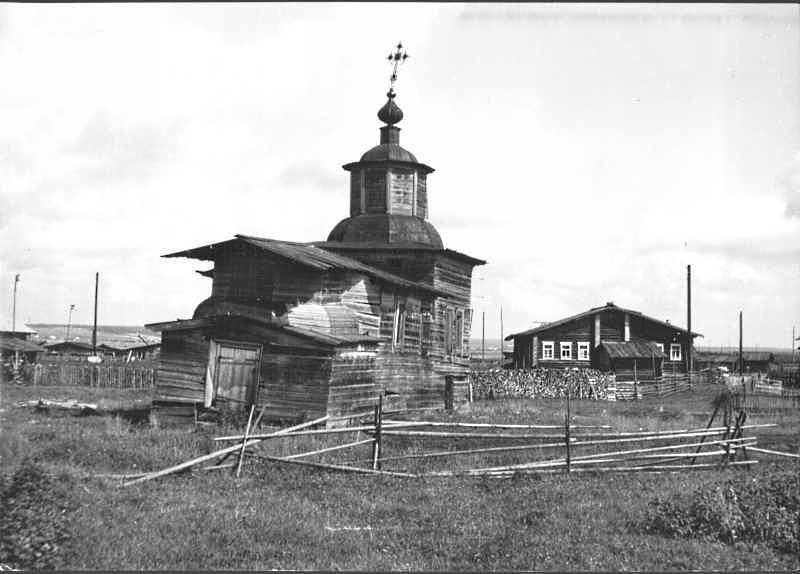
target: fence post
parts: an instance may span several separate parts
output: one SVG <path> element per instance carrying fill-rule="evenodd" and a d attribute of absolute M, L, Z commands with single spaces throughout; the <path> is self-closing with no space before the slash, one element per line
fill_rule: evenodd
<path fill-rule="evenodd" d="M 381 463 L 380 459 L 382 447 L 382 435 L 381 431 L 382 425 L 382 403 L 383 395 L 381 394 L 378 398 L 378 403 L 375 408 L 374 421 L 374 425 L 375 429 L 373 447 L 373 462 L 372 464 L 373 470 L 381 470 Z"/>
<path fill-rule="evenodd" d="M 566 462 L 566 469 L 568 473 L 571 472 L 571 460 L 570 437 L 570 393 L 569 385 L 567 385 L 565 424 Z"/>

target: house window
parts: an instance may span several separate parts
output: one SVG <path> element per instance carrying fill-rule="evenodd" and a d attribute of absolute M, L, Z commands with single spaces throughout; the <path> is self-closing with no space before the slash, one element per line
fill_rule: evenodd
<path fill-rule="evenodd" d="M 583 360 L 587 361 L 590 359 L 589 354 L 589 342 L 578 342 L 578 360 Z"/>
<path fill-rule="evenodd" d="M 664 344 L 662 343 L 655 343 L 656 346 L 662 354 L 664 351 Z"/>
<path fill-rule="evenodd" d="M 554 360 L 554 342 L 550 341 L 548 342 L 542 342 L 542 360 Z"/>
<path fill-rule="evenodd" d="M 572 360 L 572 342 L 560 342 L 560 360 Z"/>
<path fill-rule="evenodd" d="M 670 344 L 670 361 L 681 361 L 681 345 L 676 343 Z"/>

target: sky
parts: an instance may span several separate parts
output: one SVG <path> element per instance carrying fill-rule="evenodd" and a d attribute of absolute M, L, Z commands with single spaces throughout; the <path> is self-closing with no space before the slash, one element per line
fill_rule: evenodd
<path fill-rule="evenodd" d="M 793 326 L 800 325 L 800 9 L 797 5 L 521 4 L 134 4 L 0 5 L 0 314 L 11 315 L 14 276 L 18 273 L 17 321 L 65 324 L 71 303 L 74 323 L 91 323 L 95 272 L 100 272 L 99 322 L 128 326 L 190 317 L 196 305 L 210 294 L 210 280 L 193 272 L 211 263 L 159 256 L 231 237 L 237 233 L 295 241 L 320 241 L 349 211 L 348 174 L 340 168 L 379 142 L 377 111 L 384 103 L 391 69 L 385 58 L 399 40 L 410 56 L 398 73 L 396 102 L 404 111 L 400 144 L 437 170 L 428 178 L 430 218 L 449 248 L 489 261 L 473 273 L 474 334 L 479 336 L 484 313 L 487 337 L 499 337 L 502 306 L 505 335 L 611 302 L 686 326 L 686 265 L 692 265 L 692 329 L 703 334 L 700 345 L 738 344 L 738 311 L 744 312 L 744 345 L 789 347 Z"/>

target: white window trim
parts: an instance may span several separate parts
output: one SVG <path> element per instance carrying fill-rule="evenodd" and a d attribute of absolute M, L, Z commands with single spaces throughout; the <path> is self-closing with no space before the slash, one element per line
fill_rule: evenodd
<path fill-rule="evenodd" d="M 590 342 L 578 342 L 577 360 L 586 361 L 590 360 Z M 581 356 L 583 355 L 582 351 L 585 351 L 585 356 Z"/>
<path fill-rule="evenodd" d="M 670 361 L 678 361 L 682 360 L 682 351 L 680 343 L 670 343 Z M 675 352 L 677 349 L 677 353 Z"/>
<path fill-rule="evenodd" d="M 555 355 L 554 353 L 555 349 L 555 345 L 553 341 L 542 341 L 542 360 L 555 360 Z M 547 355 L 547 351 L 549 348 L 550 354 L 549 358 Z"/>
<path fill-rule="evenodd" d="M 560 349 L 559 358 L 561 360 L 572 360 L 572 350 L 573 342 L 560 342 L 559 351 Z M 564 356 L 564 350 L 569 350 L 568 357 Z"/>
<path fill-rule="evenodd" d="M 656 342 L 655 344 L 662 353 L 664 353 L 664 345 L 665 344 Z"/>

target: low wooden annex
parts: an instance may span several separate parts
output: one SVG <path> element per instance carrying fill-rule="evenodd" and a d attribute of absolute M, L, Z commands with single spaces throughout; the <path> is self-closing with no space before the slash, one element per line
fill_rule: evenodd
<path fill-rule="evenodd" d="M 614 372 L 624 380 L 633 378 L 634 372 L 638 378 L 657 378 L 666 373 L 687 373 L 687 349 L 694 344 L 694 338 L 701 335 L 630 309 L 619 307 L 609 302 L 605 306 L 593 308 L 587 311 L 522 332 L 509 335 L 506 340 L 514 340 L 513 368 L 543 367 L 547 368 L 588 367 Z"/>
<path fill-rule="evenodd" d="M 446 392 L 457 401 L 465 399 L 469 360 L 471 277 L 473 267 L 486 262 L 446 248 L 428 217 L 427 177 L 433 170 L 400 146 L 398 122 L 403 118 L 390 90 L 388 101 L 377 115 L 383 122 L 380 144 L 367 151 L 360 160 L 343 166 L 350 174 L 350 215 L 335 226 L 325 241 L 301 243 L 243 235 L 228 240 L 165 255 L 213 262 L 213 267 L 197 272 L 211 279 L 211 295 L 197 306 L 192 318 L 147 325 L 162 334 L 154 407 L 163 414 L 189 416 L 208 408 L 241 410 L 254 403 L 264 412 L 264 420 L 293 421 L 323 416 L 346 417 L 370 411 L 382 394 L 389 409 L 403 410 L 443 406 Z"/>

